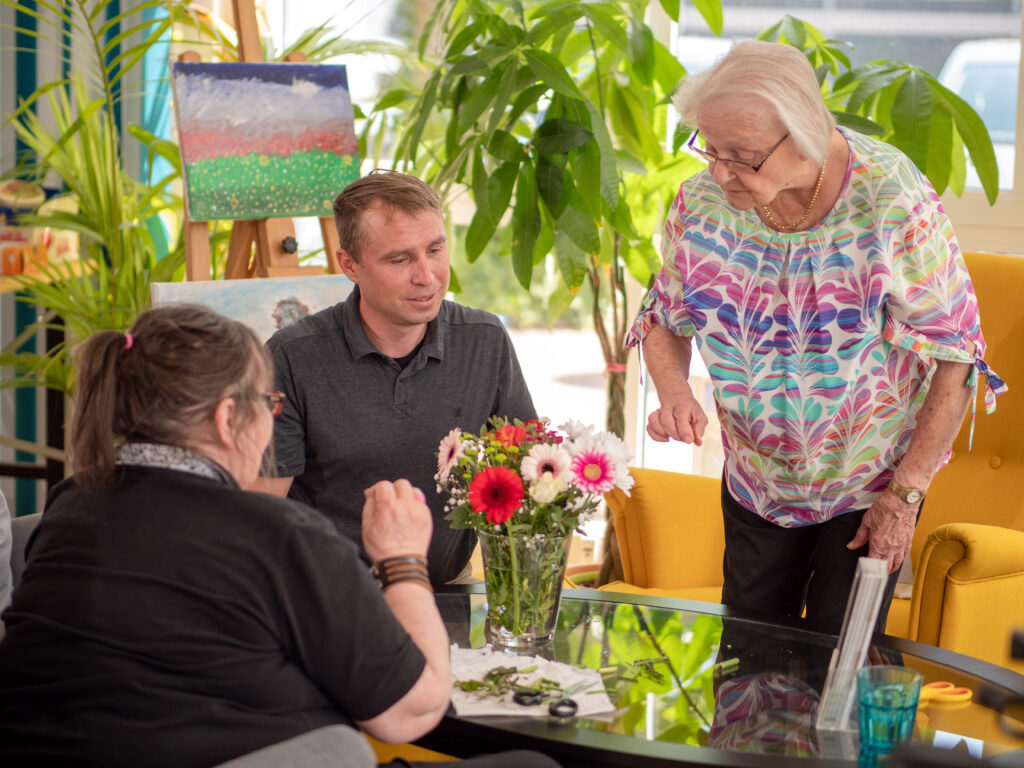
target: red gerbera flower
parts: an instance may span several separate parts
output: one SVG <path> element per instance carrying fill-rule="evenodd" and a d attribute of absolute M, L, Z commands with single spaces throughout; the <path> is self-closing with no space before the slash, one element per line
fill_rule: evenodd
<path fill-rule="evenodd" d="M 526 433 L 523 427 L 509 424 L 506 424 L 499 428 L 495 435 L 495 439 L 503 444 L 506 448 L 520 445 L 526 437 Z"/>
<path fill-rule="evenodd" d="M 470 481 L 468 497 L 471 507 L 475 513 L 485 515 L 488 522 L 498 525 L 507 521 L 521 505 L 524 494 L 524 488 L 520 476 L 508 467 L 486 467 Z"/>

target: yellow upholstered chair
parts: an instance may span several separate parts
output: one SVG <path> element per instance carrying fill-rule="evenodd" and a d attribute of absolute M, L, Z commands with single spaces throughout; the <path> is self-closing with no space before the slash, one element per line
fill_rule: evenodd
<path fill-rule="evenodd" d="M 912 599 L 895 599 L 888 616 L 887 633 L 960 652 L 1024 672 L 1024 663 L 1012 661 L 1009 654 L 1010 631 L 1024 625 L 1024 350 L 1024 258 L 970 252 L 965 256 L 978 298 L 987 346 L 986 362 L 1008 383 L 1009 391 L 999 398 L 997 413 L 986 416 L 980 391 L 973 448 L 967 452 L 970 413 L 954 445 L 953 460 L 941 470 L 931 485 L 913 541 L 911 555 L 915 579 Z M 719 495 L 720 479 L 646 469 L 632 469 L 636 483 L 629 498 L 617 489 L 606 495 L 622 556 L 625 581 L 605 585 L 602 589 L 719 602 L 724 546 Z"/>
<path fill-rule="evenodd" d="M 650 469 L 630 467 L 635 484 L 629 497 L 616 488 L 605 496 L 612 518 L 620 550 L 624 579 L 602 586 L 603 591 L 638 592 L 718 603 L 721 597 L 724 536 L 720 501 L 721 479 Z"/>
<path fill-rule="evenodd" d="M 1024 663 L 1009 658 L 1010 630 L 1024 627 L 1024 349 L 1024 257 L 968 252 L 964 256 L 978 297 L 983 332 L 988 346 L 986 362 L 1008 384 L 1008 391 L 998 399 L 996 414 L 986 415 L 981 391 L 972 449 L 968 451 L 970 412 L 955 442 L 952 461 L 939 472 L 929 489 L 911 551 L 915 577 L 913 595 L 907 612 L 906 637 L 964 653 L 1024 672 Z M 894 633 L 894 613 L 890 612 L 890 633 Z"/>

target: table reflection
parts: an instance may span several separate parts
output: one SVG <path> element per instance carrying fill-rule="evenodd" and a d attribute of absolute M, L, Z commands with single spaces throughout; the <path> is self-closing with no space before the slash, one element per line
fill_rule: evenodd
<path fill-rule="evenodd" d="M 617 602 L 615 597 L 587 591 L 588 599 L 564 598 L 548 658 L 600 670 L 616 711 L 608 717 L 576 720 L 579 730 L 623 735 L 636 740 L 780 756 L 856 758 L 856 745 L 827 739 L 820 743 L 813 725 L 835 639 L 796 627 L 772 625 L 681 608 Z M 992 755 L 1023 748 L 1024 743 L 999 732 L 994 713 L 971 703 L 970 717 L 957 716 L 925 706 L 918 715 L 914 741 L 945 746 L 967 743 L 972 754 Z M 453 640 L 463 647 L 482 647 L 487 644 L 486 605 L 484 594 L 438 595 L 438 601 Z M 947 679 L 957 671 L 882 646 L 872 649 L 872 663 L 906 664 L 923 669 L 926 679 Z M 981 686 L 982 681 L 959 671 L 958 684 Z M 514 718 L 505 718 L 498 726 L 515 730 Z"/>

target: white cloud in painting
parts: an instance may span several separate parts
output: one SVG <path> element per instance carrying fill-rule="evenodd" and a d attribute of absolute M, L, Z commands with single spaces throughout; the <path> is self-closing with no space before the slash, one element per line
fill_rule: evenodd
<path fill-rule="evenodd" d="M 311 123 L 352 116 L 352 108 L 348 91 L 341 87 L 327 88 L 307 80 L 297 80 L 290 84 L 270 83 L 251 78 L 236 80 L 221 80 L 204 75 L 183 77 L 178 75 L 176 94 L 182 124 L 193 127 L 203 123 L 229 124 L 235 126 L 255 126 L 272 121 L 276 131 L 288 131 L 288 123 L 297 122 L 306 128 Z"/>

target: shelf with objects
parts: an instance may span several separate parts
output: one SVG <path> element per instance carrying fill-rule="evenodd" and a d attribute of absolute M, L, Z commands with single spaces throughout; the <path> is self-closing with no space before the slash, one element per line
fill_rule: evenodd
<path fill-rule="evenodd" d="M 48 281 L 48 266 L 61 264 L 78 273 L 78 235 L 73 231 L 19 225 L 18 215 L 28 212 L 46 213 L 67 208 L 69 198 L 48 196 L 42 188 L 36 185 L 10 179 L 0 183 L 0 295 L 13 295 L 26 288 L 25 276 Z M 0 446 L 15 450 L 15 461 L 0 462 L 0 476 L 45 482 L 48 490 L 63 478 L 65 473 L 64 432 L 63 425 L 65 412 L 64 393 L 51 389 L 43 389 L 44 436 L 42 441 L 37 440 L 33 422 L 27 426 L 15 415 L 14 435 L 0 433 Z M 52 349 L 65 341 L 58 318 L 42 332 L 42 342 L 46 349 Z M 19 454 L 39 456 L 43 463 L 18 459 Z"/>

